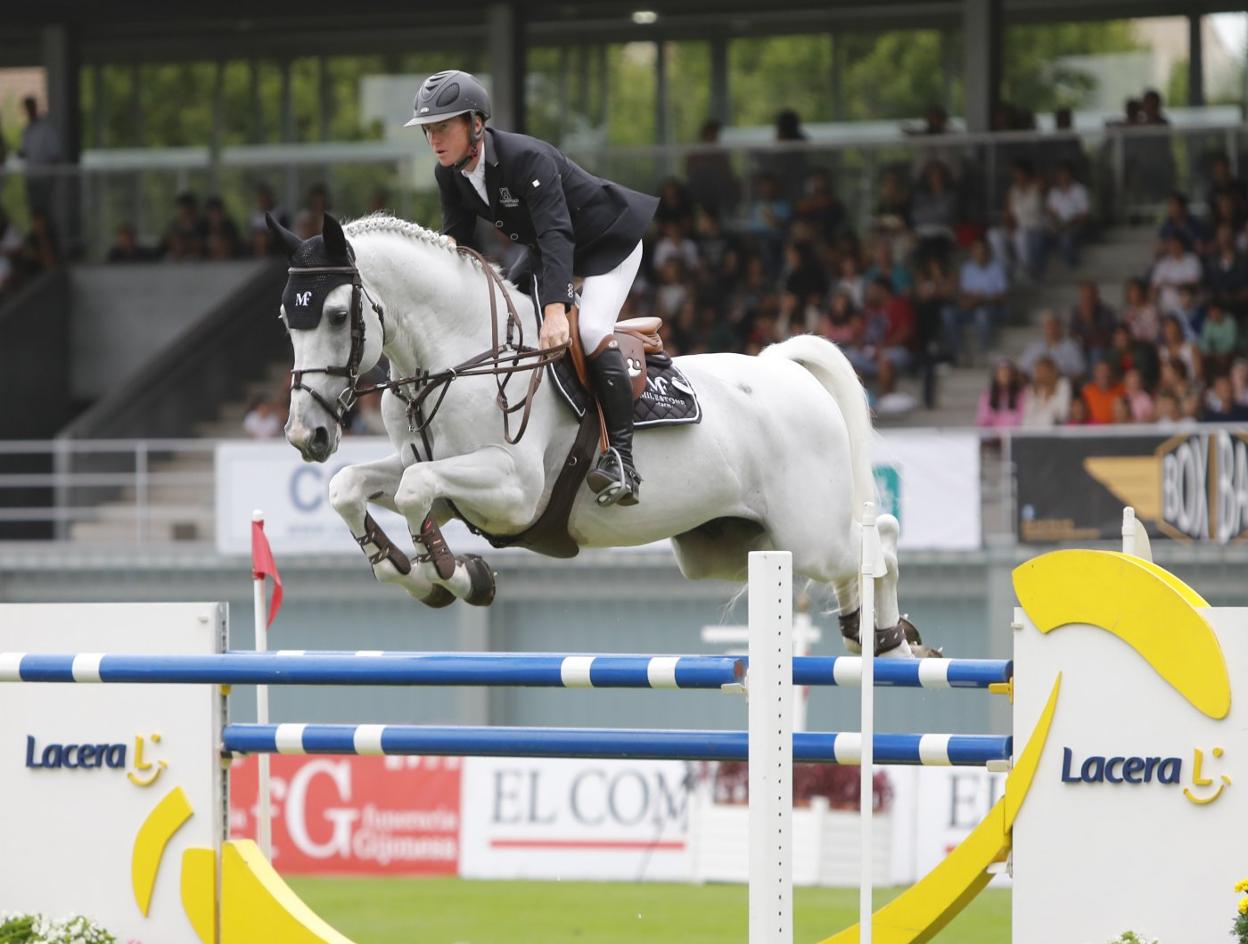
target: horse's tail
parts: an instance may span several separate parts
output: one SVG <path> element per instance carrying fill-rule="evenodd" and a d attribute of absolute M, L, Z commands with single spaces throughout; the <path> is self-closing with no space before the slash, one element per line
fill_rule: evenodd
<path fill-rule="evenodd" d="M 833 398 L 842 413 L 848 433 L 854 492 L 854 521 L 860 520 L 864 502 L 877 500 L 871 458 L 873 432 L 866 392 L 849 361 L 836 344 L 814 335 L 799 335 L 771 346 L 762 352 L 763 356 L 786 358 L 799 364 L 815 376 Z"/>

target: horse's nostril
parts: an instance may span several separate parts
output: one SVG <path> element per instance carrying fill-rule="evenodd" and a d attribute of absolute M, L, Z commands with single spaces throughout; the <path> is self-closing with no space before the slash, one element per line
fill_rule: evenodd
<path fill-rule="evenodd" d="M 329 432 L 326 427 L 320 426 L 315 429 L 310 440 L 310 445 L 313 450 L 319 452 L 323 451 L 328 448 L 329 440 Z"/>

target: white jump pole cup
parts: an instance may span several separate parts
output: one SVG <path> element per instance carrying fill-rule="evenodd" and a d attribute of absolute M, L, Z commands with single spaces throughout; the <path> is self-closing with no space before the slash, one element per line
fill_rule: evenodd
<path fill-rule="evenodd" d="M 266 860 L 272 861 L 271 821 L 270 755 L 262 753 L 258 755 L 257 830 L 257 840 Z M 268 610 L 264 575 L 253 579 L 255 638 L 255 650 L 259 653 L 267 651 Z M 269 724 L 268 685 L 256 685 L 256 715 L 258 724 Z M 263 512 L 257 509 L 253 513 L 253 522 L 263 523 Z"/>
<path fill-rule="evenodd" d="M 792 896 L 791 818 L 792 814 L 793 672 L 792 555 L 788 552 L 751 552 L 748 561 L 749 667 L 747 678 L 748 712 L 749 862 L 749 944 L 793 944 Z"/>

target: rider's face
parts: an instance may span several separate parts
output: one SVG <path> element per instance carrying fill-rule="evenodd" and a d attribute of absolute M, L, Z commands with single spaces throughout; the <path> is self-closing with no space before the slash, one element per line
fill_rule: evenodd
<path fill-rule="evenodd" d="M 475 116 L 455 116 L 447 120 L 424 126 L 427 140 L 439 163 L 443 166 L 453 166 L 467 156 L 471 145 L 468 122 L 476 120 Z"/>

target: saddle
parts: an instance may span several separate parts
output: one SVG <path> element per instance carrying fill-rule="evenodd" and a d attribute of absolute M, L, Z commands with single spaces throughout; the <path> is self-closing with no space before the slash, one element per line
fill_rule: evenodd
<path fill-rule="evenodd" d="M 616 322 L 613 339 L 606 344 L 615 343 L 623 355 L 629 371 L 634 401 L 639 400 L 646 388 L 647 368 L 647 355 L 663 355 L 663 342 L 659 333 L 663 320 L 658 317 L 640 317 Z M 567 354 L 576 378 L 592 400 L 598 420 L 600 450 L 605 452 L 608 446 L 605 418 L 597 401 L 588 374 L 588 360 L 581 341 L 579 329 L 579 306 L 572 306 L 569 311 L 570 346 Z"/>

